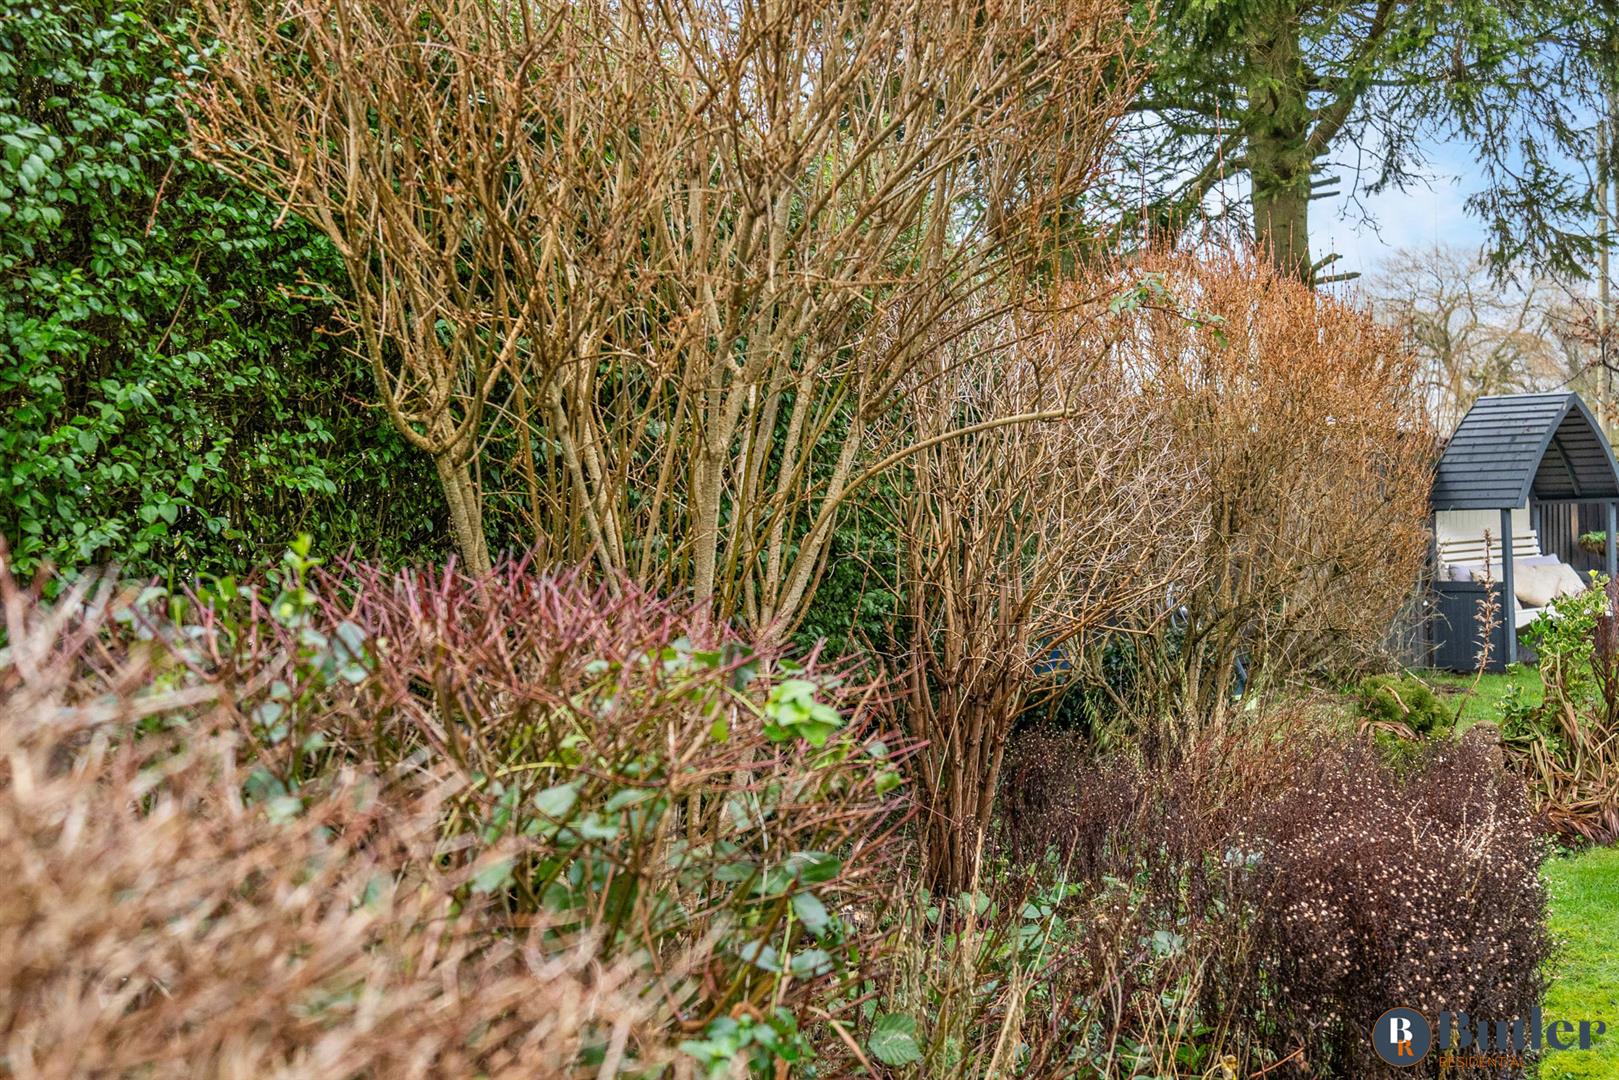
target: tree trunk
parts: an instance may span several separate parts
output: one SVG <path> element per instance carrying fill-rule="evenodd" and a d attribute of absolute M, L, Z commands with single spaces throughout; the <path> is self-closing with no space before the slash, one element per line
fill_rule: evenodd
<path fill-rule="evenodd" d="M 1311 261 L 1308 243 L 1308 168 L 1304 173 L 1306 191 L 1301 193 L 1293 189 L 1293 182 L 1287 178 L 1285 166 L 1272 173 L 1272 179 L 1262 184 L 1260 166 L 1256 160 L 1253 168 L 1254 186 L 1253 194 L 1255 243 L 1281 274 L 1308 282 L 1311 277 Z"/>
<path fill-rule="evenodd" d="M 977 815 L 982 801 L 980 788 L 958 770 L 951 770 L 951 781 L 927 805 L 924 850 L 926 854 L 923 878 L 933 895 L 940 897 L 953 896 L 973 888 L 980 837 L 986 825 Z"/>
<path fill-rule="evenodd" d="M 1308 238 L 1308 214 L 1313 163 L 1308 145 L 1312 115 L 1305 87 L 1296 15 L 1275 8 L 1250 48 L 1248 99 L 1251 129 L 1246 149 L 1252 185 L 1254 242 L 1264 256 L 1283 274 L 1309 282 L 1312 268 Z"/>
<path fill-rule="evenodd" d="M 435 455 L 435 466 L 446 500 L 452 537 L 466 571 L 477 576 L 486 573 L 492 568 L 481 516 L 481 501 L 468 463 L 456 461 L 453 452 Z"/>
<path fill-rule="evenodd" d="M 954 895 L 974 888 L 981 847 L 993 817 L 1004 748 L 1022 701 L 1021 695 L 998 692 L 968 700 L 960 708 L 938 707 L 930 728 L 936 762 L 932 790 L 926 793 L 925 880 L 936 896 Z"/>

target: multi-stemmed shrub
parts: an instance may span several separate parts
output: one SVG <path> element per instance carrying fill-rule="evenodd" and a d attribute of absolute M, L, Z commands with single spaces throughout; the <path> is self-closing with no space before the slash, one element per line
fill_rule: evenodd
<path fill-rule="evenodd" d="M 645 0 L 523 0 L 495 19 L 481 0 L 201 1 L 199 35 L 213 47 L 189 84 L 193 150 L 320 229 L 342 254 L 350 291 L 339 308 L 376 375 L 375 392 L 406 441 L 435 460 L 458 550 L 474 568 L 488 560 L 483 506 L 511 502 L 546 557 L 622 574 L 664 592 L 687 590 L 721 617 L 763 627 L 798 622 L 823 571 L 836 524 L 895 460 L 878 437 L 912 371 L 989 307 L 1005 310 L 1076 241 L 1140 68 L 1122 62 L 1138 35 L 1118 0 L 1034 0 L 989 11 L 931 0 L 709 0 L 673 5 Z M 485 473 L 504 468 L 506 500 Z"/>
<path fill-rule="evenodd" d="M 7 586 L 9 650 L 0 666 L 9 767 L 0 782 L 6 868 L 13 882 L 0 929 L 14 943 L 0 1023 L 11 1060 L 59 1061 L 58 1073 L 216 1062 L 259 1074 L 339 1062 L 347 1075 L 474 1072 L 546 1075 L 586 1063 L 603 1076 L 680 1057 L 682 1068 L 802 1062 L 864 1036 L 845 990 L 877 957 L 874 938 L 847 912 L 875 910 L 895 812 L 898 747 L 880 740 L 881 695 L 857 679 L 725 636 L 703 639 L 690 611 L 621 586 L 506 564 L 480 579 L 439 571 L 392 574 L 349 565 L 341 579 L 319 573 L 298 550 L 272 583 L 217 582 L 189 597 L 109 588 L 48 609 Z"/>
<path fill-rule="evenodd" d="M 984 320 L 958 344 L 917 365 L 899 416 L 906 428 L 899 440 L 923 447 L 905 461 L 895 498 L 903 598 L 900 620 L 905 720 L 923 746 L 917 758 L 917 795 L 923 804 L 928 884 L 946 895 L 968 887 L 981 834 L 990 822 L 1005 741 L 1020 715 L 1047 703 L 1069 683 L 1074 661 L 1115 622 L 1129 620 L 1151 625 L 1164 616 L 1166 589 L 1196 574 L 1181 556 L 1182 530 L 1199 487 L 1197 475 L 1173 452 L 1166 417 L 1131 382 L 1078 313 L 1056 321 L 1040 310 L 1022 318 Z M 1087 318 L 1104 324 L 1112 319 L 1103 304 L 1091 303 Z"/>

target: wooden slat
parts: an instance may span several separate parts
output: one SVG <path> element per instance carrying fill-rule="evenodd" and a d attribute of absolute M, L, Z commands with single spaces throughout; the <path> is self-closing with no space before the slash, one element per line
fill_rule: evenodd
<path fill-rule="evenodd" d="M 1619 471 L 1578 398 L 1567 391 L 1530 395 L 1500 395 L 1479 399 L 1469 411 L 1448 444 L 1436 468 L 1432 498 L 1436 509 L 1488 509 L 1516 504 L 1527 483 L 1534 495 L 1550 498 L 1601 499 L 1619 497 Z"/>

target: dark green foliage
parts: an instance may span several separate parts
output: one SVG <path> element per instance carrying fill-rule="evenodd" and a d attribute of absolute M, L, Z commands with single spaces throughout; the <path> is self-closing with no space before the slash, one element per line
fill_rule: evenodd
<path fill-rule="evenodd" d="M 278 224 L 278 209 L 189 159 L 173 70 L 185 50 L 184 10 L 123 0 L 78 0 L 39 6 L 0 0 L 0 363 L 0 527 L 24 573 L 46 561 L 68 569 L 113 560 L 138 573 L 164 572 L 180 580 L 200 571 L 231 572 L 268 558 L 298 532 L 312 532 L 323 550 L 352 546 L 390 562 L 436 541 L 441 511 L 431 473 L 367 404 L 371 377 L 324 328 L 330 308 L 321 298 L 343 275 L 331 246 L 294 218 Z"/>
<path fill-rule="evenodd" d="M 1487 228 L 1489 253 L 1497 269 L 1525 266 L 1583 278 L 1597 249 L 1588 162 L 1593 159 L 1592 129 L 1604 85 L 1614 85 L 1615 7 L 1564 0 L 1437 2 L 1430 0 L 1354 0 L 1326 5 L 1293 0 L 1168 0 L 1131 6 L 1137 25 L 1153 27 L 1142 48 L 1152 70 L 1123 142 L 1130 180 L 1118 190 L 1122 212 L 1138 206 L 1159 227 L 1179 227 L 1211 213 L 1230 213 L 1225 199 L 1208 199 L 1211 190 L 1236 174 L 1247 174 L 1257 242 L 1275 244 L 1279 262 L 1309 278 L 1328 267 L 1331 251 L 1309 249 L 1310 198 L 1340 191 L 1353 198 L 1422 183 L 1433 145 L 1445 142 L 1467 147 L 1476 161 L 1465 206 Z"/>
<path fill-rule="evenodd" d="M 894 581 L 897 533 L 890 520 L 876 508 L 856 502 L 835 530 L 824 570 L 795 638 L 804 650 L 821 641 L 828 655 L 842 656 L 863 648 L 883 647 L 895 622 L 900 598 Z"/>
<path fill-rule="evenodd" d="M 1404 726 L 1420 737 L 1448 734 L 1454 719 L 1453 715 L 1427 685 L 1415 677 L 1394 674 L 1368 676 L 1359 685 L 1358 698 L 1362 714 L 1371 721 Z"/>
<path fill-rule="evenodd" d="M 1140 641 L 1128 634 L 1105 634 L 1087 649 L 1078 664 L 1068 667 L 1069 675 L 1055 694 L 1026 709 L 1018 721 L 1021 731 L 1043 728 L 1085 735 L 1094 745 L 1109 745 L 1141 719 L 1153 714 L 1156 679 L 1147 666 L 1150 662 Z M 1066 657 L 1054 657 L 1053 662 L 1065 664 Z"/>

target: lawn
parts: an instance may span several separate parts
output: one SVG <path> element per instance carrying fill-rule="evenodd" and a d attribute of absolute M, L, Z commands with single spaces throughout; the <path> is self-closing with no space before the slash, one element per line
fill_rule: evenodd
<path fill-rule="evenodd" d="M 1579 854 L 1554 858 L 1546 866 L 1545 875 L 1550 893 L 1550 925 L 1560 947 L 1553 964 L 1553 980 L 1543 1008 L 1546 1019 L 1601 1020 L 1608 1024 L 1607 1034 L 1598 1037 L 1592 1049 L 1550 1053 L 1539 1069 L 1540 1080 L 1578 1080 L 1619 1077 L 1619 944 L 1619 848 L 1595 848 Z"/>
<path fill-rule="evenodd" d="M 1460 707 L 1457 735 L 1480 721 L 1498 722 L 1503 702 L 1515 687 L 1519 690 L 1527 702 L 1537 703 L 1543 695 L 1543 687 L 1536 668 L 1516 665 L 1512 670 L 1501 674 L 1487 674 L 1482 676 L 1427 670 L 1415 673 L 1454 708 Z"/>

